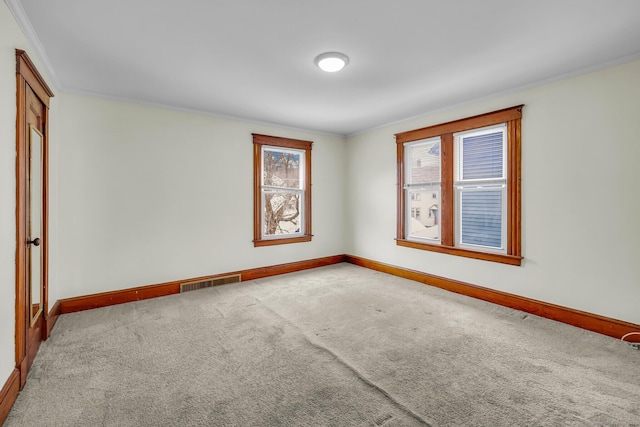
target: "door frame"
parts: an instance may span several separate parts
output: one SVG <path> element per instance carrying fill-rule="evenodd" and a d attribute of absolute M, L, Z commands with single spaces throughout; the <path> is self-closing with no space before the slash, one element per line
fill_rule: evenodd
<path fill-rule="evenodd" d="M 42 282 L 42 339 L 46 341 L 48 333 L 46 325 L 48 316 L 48 147 L 48 126 L 50 98 L 55 96 L 41 75 L 37 70 L 25 51 L 16 48 L 16 81 L 17 87 L 16 94 L 17 98 L 16 123 L 16 275 L 16 299 L 15 346 L 16 366 L 20 373 L 20 388 L 24 387 L 28 370 L 27 339 L 27 333 L 31 324 L 30 295 L 28 287 L 26 269 L 28 265 L 26 257 L 27 251 L 27 228 L 28 218 L 26 194 L 29 133 L 29 128 L 26 122 L 26 98 L 27 86 L 31 89 L 45 106 L 43 114 L 42 169 L 42 209 L 41 252 L 42 262 L 41 266 Z"/>

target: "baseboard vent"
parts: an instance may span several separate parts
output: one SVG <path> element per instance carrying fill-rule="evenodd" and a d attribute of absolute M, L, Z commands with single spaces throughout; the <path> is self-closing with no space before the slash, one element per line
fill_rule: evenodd
<path fill-rule="evenodd" d="M 241 277 L 240 273 L 235 275 L 232 275 L 213 278 L 208 280 L 196 281 L 180 283 L 180 293 L 201 289 L 207 288 L 219 285 L 241 282 Z"/>

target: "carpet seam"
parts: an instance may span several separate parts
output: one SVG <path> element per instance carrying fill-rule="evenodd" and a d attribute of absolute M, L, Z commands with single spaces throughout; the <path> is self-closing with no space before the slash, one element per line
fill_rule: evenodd
<path fill-rule="evenodd" d="M 380 393 L 389 401 L 394 405 L 421 423 L 426 426 L 431 427 L 431 424 L 426 421 L 419 415 L 414 412 L 409 408 L 395 399 L 390 393 L 367 378 L 359 371 L 354 367 L 348 363 L 341 357 L 330 349 L 320 344 L 314 342 L 310 339 L 302 332 L 303 336 L 308 343 L 314 347 L 324 351 L 330 354 L 340 363 L 352 372 L 360 380 L 367 385 Z"/>
<path fill-rule="evenodd" d="M 366 385 L 383 395 L 386 399 L 403 412 L 428 427 L 432 427 L 432 424 L 426 421 L 418 414 L 397 400 L 387 391 L 370 380 L 363 374 L 345 360 L 339 355 L 327 347 L 315 342 L 306 334 L 304 330 L 284 316 L 277 312 L 258 298 L 251 296 L 269 311 L 281 319 L 291 327 L 297 330 L 302 336 L 308 344 L 331 355 L 342 365 L 350 371 L 361 381 Z"/>

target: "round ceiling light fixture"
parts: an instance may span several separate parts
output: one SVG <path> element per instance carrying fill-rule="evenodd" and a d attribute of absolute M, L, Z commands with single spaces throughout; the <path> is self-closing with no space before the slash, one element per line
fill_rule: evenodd
<path fill-rule="evenodd" d="M 327 52 L 317 56 L 314 61 L 317 66 L 322 70 L 326 72 L 336 72 L 341 70 L 349 63 L 349 58 L 345 54 L 337 52 Z"/>

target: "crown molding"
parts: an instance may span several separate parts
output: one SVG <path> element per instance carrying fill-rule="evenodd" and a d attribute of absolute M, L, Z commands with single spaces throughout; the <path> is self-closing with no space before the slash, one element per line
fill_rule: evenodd
<path fill-rule="evenodd" d="M 18 0 L 4 0 L 26 38 L 35 52 L 35 55 L 44 68 L 45 73 L 51 80 L 55 89 L 58 90 L 63 89 L 47 54 L 20 1 Z"/>

